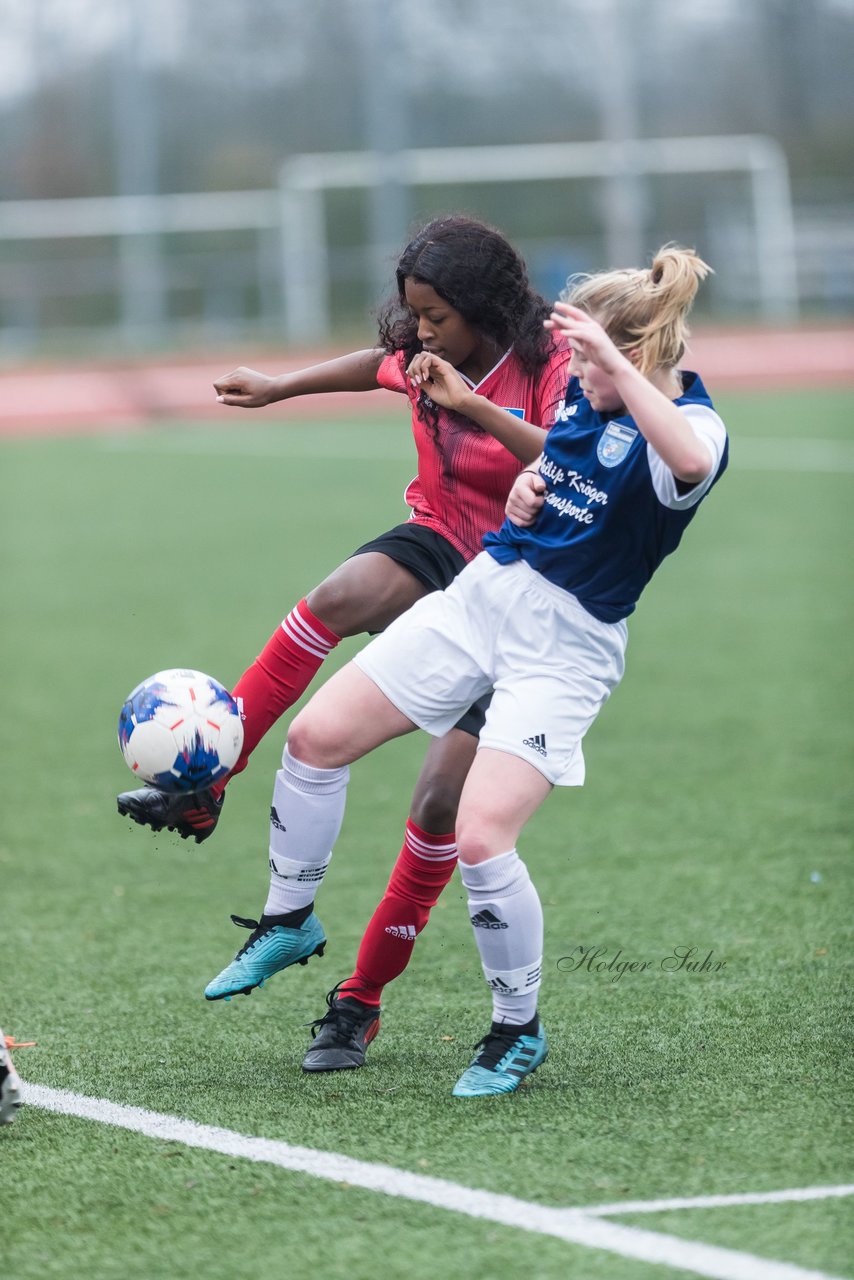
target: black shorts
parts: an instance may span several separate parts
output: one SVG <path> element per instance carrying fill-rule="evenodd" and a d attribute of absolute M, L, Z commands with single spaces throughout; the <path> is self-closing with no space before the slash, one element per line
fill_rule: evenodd
<path fill-rule="evenodd" d="M 383 554 L 404 567 L 430 591 L 442 590 L 450 584 L 466 564 L 465 558 L 447 539 L 437 532 L 413 521 L 399 525 L 358 548 L 353 556 L 375 551 Z M 485 722 L 485 712 L 491 699 L 491 692 L 480 698 L 465 712 L 455 727 L 477 738 Z"/>
<path fill-rule="evenodd" d="M 382 553 L 403 566 L 430 590 L 442 590 L 450 584 L 466 564 L 464 556 L 443 536 L 434 530 L 411 521 L 399 525 L 358 548 L 353 555 L 375 552 Z"/>

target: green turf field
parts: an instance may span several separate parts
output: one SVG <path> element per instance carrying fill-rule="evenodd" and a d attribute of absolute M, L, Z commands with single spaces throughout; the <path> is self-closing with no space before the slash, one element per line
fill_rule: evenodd
<path fill-rule="evenodd" d="M 1 1026 L 38 1047 L 15 1055 L 24 1080 L 299 1146 L 317 1148 L 548 1206 L 579 1206 L 833 1186 L 854 1182 L 850 1127 L 852 678 L 851 508 L 854 503 L 854 395 L 724 396 L 720 402 L 733 436 L 731 469 L 633 617 L 626 679 L 587 739 L 588 785 L 553 795 L 520 843 L 546 905 L 546 946 L 541 1010 L 553 1044 L 548 1060 L 521 1094 L 477 1104 L 449 1097 L 490 1014 L 458 880 L 452 882 L 404 977 L 388 992 L 383 1030 L 363 1071 L 317 1078 L 299 1072 L 310 1019 L 321 1015 L 325 990 L 350 971 L 358 940 L 396 853 L 424 742 L 417 734 L 354 766 L 346 824 L 318 908 L 331 940 L 324 958 L 278 976 L 250 998 L 208 1006 L 200 992 L 244 940 L 227 916 L 260 912 L 266 891 L 267 804 L 286 726 L 270 735 L 236 785 L 215 838 L 198 848 L 118 819 L 113 796 L 132 783 L 115 744 L 115 722 L 125 694 L 141 679 L 164 666 L 193 665 L 232 684 L 290 605 L 364 539 L 402 518 L 401 491 L 413 464 L 404 420 L 300 423 L 295 415 L 160 426 L 146 434 L 0 444 L 3 699 L 0 834 Z M 0 1272 L 17 1277 L 198 1277 L 226 1280 L 242 1275 L 563 1277 L 676 1280 L 697 1268 L 634 1258 L 414 1202 L 29 1106 L 0 1135 Z M 854 1276 L 850 1197 L 633 1214 L 606 1220 L 838 1275 Z M 622 976 L 569 965 L 579 946 L 650 965 Z M 724 967 L 667 973 L 660 964 L 678 946 Z"/>

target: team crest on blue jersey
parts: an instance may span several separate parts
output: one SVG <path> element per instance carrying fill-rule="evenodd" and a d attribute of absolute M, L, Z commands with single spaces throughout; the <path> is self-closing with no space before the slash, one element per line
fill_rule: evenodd
<path fill-rule="evenodd" d="M 599 460 L 605 467 L 612 468 L 618 465 L 625 459 L 634 440 L 639 434 L 637 430 L 617 422 L 611 421 L 607 425 L 600 438 L 597 445 L 597 456 Z"/>

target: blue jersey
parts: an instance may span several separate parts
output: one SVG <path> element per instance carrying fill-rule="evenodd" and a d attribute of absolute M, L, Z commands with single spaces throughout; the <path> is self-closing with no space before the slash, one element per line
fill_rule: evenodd
<path fill-rule="evenodd" d="M 611 624 L 633 612 L 639 596 L 665 556 L 674 551 L 703 498 L 728 465 L 728 446 L 725 430 L 698 375 L 683 372 L 683 395 L 673 403 L 682 408 L 694 430 L 709 448 L 714 460 L 711 475 L 694 487 L 680 486 L 627 414 L 619 419 L 594 411 L 582 393 L 577 378 L 570 378 L 565 405 L 546 440 L 539 471 L 548 485 L 545 503 L 532 526 L 523 529 L 506 519 L 498 532 L 485 535 L 484 547 L 500 564 L 522 559 L 550 581 L 569 592 L 597 619 Z"/>

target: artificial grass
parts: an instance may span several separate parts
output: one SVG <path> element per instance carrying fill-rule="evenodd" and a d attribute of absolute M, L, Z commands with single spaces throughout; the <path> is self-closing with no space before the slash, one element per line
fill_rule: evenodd
<path fill-rule="evenodd" d="M 400 519 L 398 495 L 411 469 L 405 439 L 394 425 L 242 427 L 242 456 L 221 430 L 176 428 L 119 441 L 77 440 L 2 445 L 5 723 L 0 789 L 4 972 L 0 1025 L 39 1046 L 17 1057 L 25 1079 L 558 1205 L 770 1190 L 853 1180 L 844 1104 L 850 1097 L 850 766 L 851 594 L 843 540 L 852 476 L 738 471 L 738 435 L 802 434 L 806 399 L 732 398 L 733 466 L 631 620 L 627 676 L 587 740 L 587 786 L 552 796 L 520 843 L 544 902 L 547 934 L 541 1011 L 553 1046 L 548 1060 L 519 1096 L 466 1106 L 448 1095 L 488 1020 L 488 1005 L 458 880 L 448 888 L 405 976 L 388 991 L 383 1029 L 362 1072 L 306 1078 L 298 1067 L 326 990 L 346 973 L 396 852 L 424 740 L 392 743 L 354 768 L 346 823 L 318 909 L 331 938 L 327 955 L 228 1005 L 205 1005 L 200 990 L 243 941 L 227 913 L 255 914 L 266 890 L 266 808 L 286 722 L 261 745 L 247 774 L 233 785 L 217 836 L 199 848 L 119 820 L 113 795 L 130 782 L 113 737 L 123 696 L 150 671 L 187 663 L 233 683 L 288 607 L 366 537 Z M 629 1277 L 678 1273 L 201 1152 L 171 1153 L 152 1140 L 29 1109 L 1 1136 L 8 1266 L 16 1275 L 231 1275 L 275 1262 L 302 1271 L 313 1257 L 324 1274 L 468 1272 Z M 848 1204 L 842 1201 L 637 1216 L 637 1225 L 843 1272 L 851 1238 Z M 818 407 L 823 434 L 842 436 L 852 398 L 828 394 Z M 674 947 L 692 947 L 724 968 L 697 972 L 661 968 Z M 629 973 L 573 965 L 581 947 L 648 966 Z M 328 666 L 344 661 L 360 642 L 349 641 Z"/>

